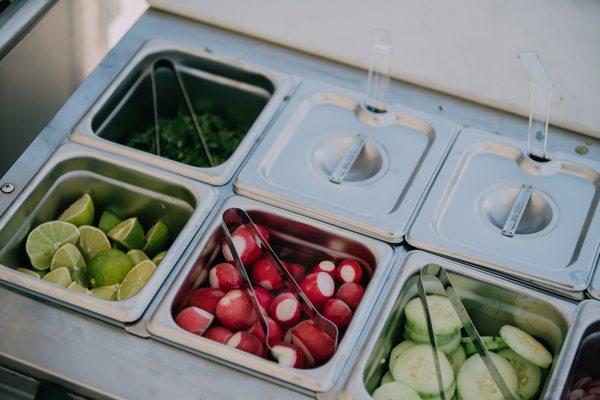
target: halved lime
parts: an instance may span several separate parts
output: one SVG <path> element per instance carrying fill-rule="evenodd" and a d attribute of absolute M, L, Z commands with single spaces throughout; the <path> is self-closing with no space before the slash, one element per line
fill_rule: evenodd
<path fill-rule="evenodd" d="M 90 195 L 86 193 L 71 205 L 59 216 L 59 220 L 71 223 L 77 226 L 88 225 L 93 223 L 95 211 L 93 201 Z"/>
<path fill-rule="evenodd" d="M 161 252 L 155 256 L 152 260 L 155 264 L 155 265 L 159 265 L 162 261 L 166 255 L 167 253 L 167 251 L 163 251 Z"/>
<path fill-rule="evenodd" d="M 165 249 L 168 243 L 169 237 L 169 229 L 165 223 L 161 220 L 158 220 L 155 225 L 153 225 L 147 233 L 143 249 L 145 253 L 152 257 L 161 251 Z"/>
<path fill-rule="evenodd" d="M 54 255 L 51 264 L 51 272 L 59 268 L 64 267 L 68 269 L 73 281 L 85 286 L 87 283 L 85 276 L 85 272 L 86 265 L 83 256 L 75 245 L 68 243 L 57 250 Z"/>
<path fill-rule="evenodd" d="M 36 278 L 41 278 L 40 274 L 37 272 L 30 269 L 24 268 L 17 268 L 16 270 L 27 275 L 29 275 Z"/>
<path fill-rule="evenodd" d="M 50 272 L 43 277 L 43 280 L 51 282 L 67 288 L 71 283 L 72 281 L 68 268 L 62 267 Z"/>
<path fill-rule="evenodd" d="M 104 300 L 115 301 L 117 300 L 117 295 L 119 284 L 114 284 L 114 285 L 99 287 L 90 290 L 90 294 L 93 296 Z"/>
<path fill-rule="evenodd" d="M 91 287 L 99 287 L 113 285 L 121 282 L 134 265 L 130 258 L 124 253 L 118 250 L 110 249 L 98 253 L 88 264 L 86 271 L 87 279 Z"/>
<path fill-rule="evenodd" d="M 79 231 L 76 226 L 70 223 L 61 221 L 52 221 L 41 224 L 29 233 L 26 243 L 26 251 L 30 259 L 32 264 L 35 269 L 43 270 L 49 268 L 54 254 L 61 246 L 67 243 L 75 244 L 80 236 Z"/>
<path fill-rule="evenodd" d="M 89 292 L 89 290 L 83 286 L 76 282 L 73 282 L 66 288 L 72 291 L 79 292 L 79 293 L 88 294 Z"/>
<path fill-rule="evenodd" d="M 87 225 L 79 227 L 80 235 L 78 245 L 83 254 L 88 261 L 95 257 L 100 252 L 111 248 L 110 242 L 104 233 L 100 229 Z"/>
<path fill-rule="evenodd" d="M 109 211 L 104 210 L 101 216 L 98 224 L 98 228 L 106 234 L 113 228 L 123 221 L 114 214 Z"/>
<path fill-rule="evenodd" d="M 143 228 L 137 218 L 130 218 L 122 222 L 111 230 L 110 230 L 107 236 L 128 250 L 135 249 L 142 249 L 144 242 L 144 233 Z"/>
<path fill-rule="evenodd" d="M 135 265 L 136 265 L 140 263 L 145 260 L 149 260 L 149 258 L 143 251 L 139 250 L 130 250 L 127 254 L 134 264 Z"/>
<path fill-rule="evenodd" d="M 138 293 L 145 285 L 154 273 L 156 266 L 151 260 L 145 260 L 133 267 L 121 283 L 118 290 L 118 295 L 117 297 L 120 301 L 128 299 Z"/>

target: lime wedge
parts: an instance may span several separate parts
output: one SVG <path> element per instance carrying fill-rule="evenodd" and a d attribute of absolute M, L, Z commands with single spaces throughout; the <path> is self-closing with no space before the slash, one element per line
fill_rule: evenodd
<path fill-rule="evenodd" d="M 125 300 L 137 294 L 145 285 L 154 273 L 156 266 L 151 260 L 145 260 L 138 264 L 132 268 L 119 286 L 117 297 L 119 301 Z"/>
<path fill-rule="evenodd" d="M 88 294 L 89 292 L 89 290 L 76 282 L 73 282 L 66 288 L 72 291 L 78 292 L 84 294 Z"/>
<path fill-rule="evenodd" d="M 90 195 L 86 193 L 71 205 L 59 216 L 59 220 L 71 223 L 77 226 L 88 225 L 93 223 L 95 211 L 93 201 Z"/>
<path fill-rule="evenodd" d="M 145 260 L 149 260 L 149 258 L 143 251 L 139 250 L 130 250 L 127 254 L 132 261 L 135 266 Z"/>
<path fill-rule="evenodd" d="M 109 211 L 105 210 L 101 216 L 98 224 L 98 228 L 106 234 L 113 228 L 123 221 L 114 214 Z"/>
<path fill-rule="evenodd" d="M 87 225 L 79 227 L 80 235 L 78 245 L 86 259 L 89 261 L 100 252 L 111 248 L 110 242 L 104 233 L 100 229 Z"/>
<path fill-rule="evenodd" d="M 61 221 L 52 221 L 41 224 L 29 233 L 26 243 L 26 251 L 30 259 L 32 264 L 35 269 L 43 270 L 50 267 L 53 255 L 61 246 L 67 243 L 75 244 L 79 237 L 79 231 L 75 225 Z"/>
<path fill-rule="evenodd" d="M 51 264 L 51 271 L 64 267 L 68 269 L 73 281 L 77 282 L 81 285 L 86 285 L 87 283 L 85 276 L 85 269 L 86 265 L 83 256 L 75 245 L 68 243 L 57 250 L 54 255 Z"/>
<path fill-rule="evenodd" d="M 122 222 L 109 231 L 108 237 L 116 242 L 127 250 L 136 249 L 141 249 L 144 244 L 144 231 L 138 219 L 134 217 L 135 218 L 130 218 Z"/>
<path fill-rule="evenodd" d="M 25 268 L 17 268 L 16 270 L 27 275 L 29 275 L 36 278 L 41 278 L 40 274 L 38 272 Z"/>
<path fill-rule="evenodd" d="M 169 239 L 169 229 L 163 221 L 159 220 L 156 224 L 151 227 L 146 236 L 143 251 L 151 257 L 155 256 L 156 254 L 165 249 L 166 246 Z"/>
<path fill-rule="evenodd" d="M 62 267 L 50 272 L 43 277 L 43 280 L 51 282 L 67 288 L 72 281 L 68 268 Z"/>
<path fill-rule="evenodd" d="M 167 251 L 163 251 L 161 252 L 155 256 L 152 260 L 155 264 L 155 265 L 159 265 L 162 261 L 166 255 L 167 253 Z"/>
<path fill-rule="evenodd" d="M 95 297 L 105 300 L 113 301 L 117 300 L 117 293 L 119 285 L 115 284 L 113 285 L 100 287 L 91 289 L 90 294 Z"/>
<path fill-rule="evenodd" d="M 130 258 L 124 253 L 118 250 L 110 249 L 98 253 L 88 264 L 86 270 L 87 279 L 91 287 L 98 287 L 107 286 L 120 283 L 124 279 L 128 272 L 132 269 L 134 265 Z"/>

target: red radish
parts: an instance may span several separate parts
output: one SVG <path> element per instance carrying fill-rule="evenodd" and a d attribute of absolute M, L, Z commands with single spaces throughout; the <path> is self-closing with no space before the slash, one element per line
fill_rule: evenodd
<path fill-rule="evenodd" d="M 254 291 L 258 302 L 259 304 L 264 310 L 268 312 L 269 309 L 273 299 L 273 295 L 267 290 L 261 287 L 255 286 L 253 286 Z"/>
<path fill-rule="evenodd" d="M 284 335 L 282 330 L 278 324 L 272 319 L 266 316 L 266 321 L 268 326 L 269 334 L 269 339 L 268 343 L 271 345 L 277 342 L 283 341 Z M 257 337 L 262 344 L 266 344 L 265 333 L 263 327 L 259 321 L 257 321 L 246 331 Z"/>
<path fill-rule="evenodd" d="M 206 331 L 213 321 L 214 316 L 201 308 L 193 307 L 187 307 L 179 312 L 175 320 L 176 323 L 182 328 L 197 335 L 202 335 Z"/>
<path fill-rule="evenodd" d="M 300 321 L 301 315 L 301 305 L 295 296 L 289 292 L 284 292 L 274 298 L 270 308 L 270 314 L 272 319 L 283 327 L 288 327 L 294 325 Z"/>
<path fill-rule="evenodd" d="M 324 304 L 322 312 L 324 317 L 328 319 L 336 325 L 339 329 L 343 329 L 348 326 L 351 320 L 353 315 L 352 311 L 348 305 L 339 299 L 331 299 Z"/>
<path fill-rule="evenodd" d="M 216 315 L 222 325 L 233 330 L 248 329 L 257 319 L 257 314 L 250 298 L 246 291 L 238 290 L 232 290 L 225 295 L 218 303 L 216 309 Z"/>
<path fill-rule="evenodd" d="M 262 345 L 258 339 L 253 335 L 249 333 L 241 331 L 234 334 L 227 340 L 226 345 L 232 347 L 248 352 L 252 354 L 260 356 L 264 354 L 264 349 Z"/>
<path fill-rule="evenodd" d="M 303 353 L 309 365 L 317 366 L 326 362 L 332 357 L 335 352 L 335 342 L 333 338 L 322 330 L 311 320 L 305 320 L 290 329 L 290 334 L 292 343 L 299 347 Z"/>
<path fill-rule="evenodd" d="M 299 284 L 300 287 L 315 307 L 319 308 L 328 300 L 333 297 L 335 289 L 335 284 L 333 279 L 327 272 L 317 272 L 307 275 Z"/>
<path fill-rule="evenodd" d="M 204 337 L 220 343 L 225 344 L 228 340 L 234 333 L 233 331 L 225 327 L 218 326 L 220 327 L 213 327 L 209 329 L 204 333 Z"/>
<path fill-rule="evenodd" d="M 245 264 L 251 264 L 262 256 L 262 251 L 254 240 L 249 230 L 243 225 L 235 230 L 232 235 L 232 240 L 237 253 L 241 260 Z M 226 242 L 224 240 L 221 247 L 224 258 L 229 262 L 233 262 L 234 260 L 230 250 Z M 259 225 L 256 225 L 257 229 L 264 239 L 268 242 L 269 238 L 268 231 L 263 227 Z"/>
<path fill-rule="evenodd" d="M 300 264 L 294 263 L 286 263 L 287 269 L 297 282 L 304 278 L 306 274 L 306 270 L 304 266 Z"/>
<path fill-rule="evenodd" d="M 215 288 L 219 288 L 226 291 L 242 288 L 243 280 L 241 274 L 235 266 L 229 263 L 220 263 L 211 268 L 209 272 L 209 282 L 211 287 Z"/>
<path fill-rule="evenodd" d="M 345 303 L 353 310 L 357 308 L 364 293 L 364 289 L 361 285 L 352 282 L 348 282 L 341 285 L 337 291 L 336 298 L 340 299 Z"/>
<path fill-rule="evenodd" d="M 332 261 L 328 260 L 323 260 L 318 263 L 313 267 L 311 271 L 312 273 L 319 272 L 325 272 L 329 274 L 332 278 L 335 278 L 336 266 Z"/>
<path fill-rule="evenodd" d="M 301 350 L 296 346 L 292 344 L 283 342 L 276 343 L 271 349 L 271 352 L 273 356 L 278 362 L 281 365 L 294 368 L 304 368 L 305 364 L 305 358 Z"/>
<path fill-rule="evenodd" d="M 197 307 L 202 309 L 214 315 L 215 314 L 216 306 L 220 299 L 225 295 L 224 291 L 218 288 L 210 288 L 206 287 L 195 290 L 191 295 L 190 300 L 188 305 L 193 307 Z"/>
<path fill-rule="evenodd" d="M 279 290 L 283 287 L 284 283 L 275 266 L 266 258 L 261 258 L 254 263 L 251 270 L 251 281 L 256 285 L 268 290 Z"/>
<path fill-rule="evenodd" d="M 352 260 L 346 259 L 340 263 L 337 269 L 336 274 L 337 279 L 342 283 L 346 282 L 361 283 L 363 275 L 362 269 L 358 263 Z"/>

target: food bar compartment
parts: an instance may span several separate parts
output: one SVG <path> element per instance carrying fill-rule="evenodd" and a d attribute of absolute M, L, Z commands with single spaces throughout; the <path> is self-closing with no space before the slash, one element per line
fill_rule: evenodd
<path fill-rule="evenodd" d="M 195 182 L 173 174 L 128 162 L 120 157 L 114 156 L 76 144 L 67 144 L 58 148 L 0 220 L 0 280 L 5 284 L 117 324 L 132 322 L 139 319 L 193 236 L 217 201 L 217 191 L 207 185 Z M 168 226 L 170 243 L 168 251 L 143 288 L 134 296 L 122 301 L 110 301 L 73 291 L 54 283 L 16 271 L 20 267 L 32 266 L 26 250 L 26 241 L 29 233 L 40 224 L 57 219 L 60 213 L 86 192 L 94 199 L 96 222 L 104 209 L 122 217 L 136 216 L 146 230 L 159 219 Z"/>
<path fill-rule="evenodd" d="M 177 278 L 161 302 L 148 324 L 148 329 L 158 339 L 269 380 L 307 392 L 323 392 L 331 389 L 347 363 L 351 362 L 355 348 L 359 347 L 362 340 L 361 333 L 384 285 L 394 258 L 394 250 L 387 244 L 279 209 L 234 195 L 226 200 L 210 224 Z M 350 258 L 359 263 L 364 273 L 363 285 L 368 284 L 350 323 L 341 338 L 336 351 L 326 363 L 311 369 L 299 369 L 281 366 L 275 361 L 268 360 L 189 332 L 178 326 L 174 320 L 180 311 L 188 306 L 191 294 L 196 288 L 208 286 L 209 270 L 219 259 L 223 239 L 221 220 L 222 213 L 229 208 L 239 208 L 246 211 L 257 225 L 265 226 L 269 234 L 269 240 L 276 253 L 286 262 L 300 264 L 309 270 L 317 260 L 330 259 L 338 263 L 342 260 Z M 237 331 L 246 329 L 232 329 Z"/>
<path fill-rule="evenodd" d="M 456 262 L 416 250 L 409 252 L 403 260 L 399 260 L 395 270 L 400 272 L 393 278 L 394 284 L 388 292 L 377 323 L 366 335 L 369 339 L 362 351 L 340 394 L 340 398 L 349 399 L 370 399 L 372 394 L 380 384 L 382 378 L 388 369 L 389 356 L 391 351 L 402 339 L 405 318 L 403 310 L 408 301 L 418 296 L 416 283 L 421 268 L 430 263 L 438 264 L 445 268 L 471 319 L 482 336 L 498 336 L 499 329 L 506 324 L 516 326 L 538 339 L 552 354 L 554 361 L 547 375 L 542 374 L 542 380 L 552 375 L 552 371 L 558 370 L 555 364 L 566 336 L 576 310 L 576 304 L 529 288 Z M 549 378 L 535 398 L 547 398 L 554 392 L 550 389 Z M 426 280 L 425 287 L 429 287 Z"/>
<path fill-rule="evenodd" d="M 146 42 L 75 128 L 71 135 L 74 140 L 146 162 L 155 166 L 215 185 L 222 185 L 228 182 L 261 134 L 291 87 L 291 80 L 284 74 L 218 56 L 207 50 L 196 52 L 156 40 Z M 211 166 L 187 108 L 184 94 L 180 91 L 176 72 L 166 66 L 173 64 L 177 70 L 197 118 L 198 123 L 213 158 Z M 156 98 L 156 110 L 160 135 L 160 146 L 156 146 L 154 94 Z M 160 147 L 161 156 L 156 155 Z"/>
<path fill-rule="evenodd" d="M 456 134 L 456 126 L 448 121 L 397 105 L 390 105 L 386 113 L 375 113 L 364 109 L 364 95 L 317 82 L 304 81 L 260 145 L 243 168 L 235 182 L 236 191 L 243 195 L 286 208 L 395 244 L 401 241 Z"/>
<path fill-rule="evenodd" d="M 591 280 L 600 242 L 600 213 L 597 208 L 600 191 L 600 164 L 557 151 L 547 162 L 534 161 L 527 154 L 526 143 L 473 129 L 467 129 L 461 132 L 407 237 L 407 241 L 415 247 L 436 252 L 473 263 L 572 298 L 581 299 Z"/>

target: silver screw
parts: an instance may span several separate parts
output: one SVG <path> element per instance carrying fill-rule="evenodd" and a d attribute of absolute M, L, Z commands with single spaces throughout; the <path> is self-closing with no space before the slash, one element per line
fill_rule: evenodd
<path fill-rule="evenodd" d="M 13 184 L 9 183 L 5 183 L 0 187 L 0 191 L 3 193 L 8 194 L 13 192 L 15 188 Z"/>

